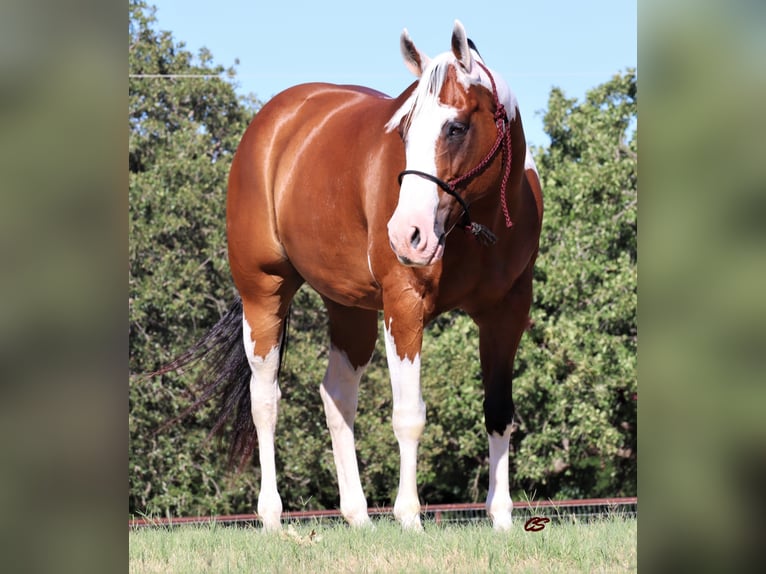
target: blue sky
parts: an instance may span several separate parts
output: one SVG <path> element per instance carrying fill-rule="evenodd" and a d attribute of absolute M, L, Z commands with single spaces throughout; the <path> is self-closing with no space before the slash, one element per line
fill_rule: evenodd
<path fill-rule="evenodd" d="M 517 94 L 529 144 L 546 146 L 549 141 L 542 128 L 542 116 L 551 87 L 561 87 L 568 97 L 582 98 L 586 91 L 630 67 L 637 67 L 637 0 L 543 0 L 482 2 L 478 0 L 428 2 L 393 0 L 374 2 L 275 0 L 267 2 L 227 0 L 148 0 L 157 7 L 158 28 L 171 31 L 176 41 L 183 41 L 195 55 L 203 45 L 212 52 L 215 63 L 230 67 L 238 58 L 237 75 L 238 93 L 252 93 L 263 102 L 289 86 L 308 81 L 324 81 L 365 85 L 396 96 L 415 79 L 404 66 L 399 50 L 399 35 L 405 26 L 419 49 L 431 56 L 449 50 L 453 20 L 460 19 L 488 65 L 500 74 Z"/>

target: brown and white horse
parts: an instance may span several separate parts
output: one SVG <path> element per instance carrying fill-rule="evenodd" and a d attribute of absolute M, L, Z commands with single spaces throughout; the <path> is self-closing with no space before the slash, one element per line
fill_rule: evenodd
<path fill-rule="evenodd" d="M 351 525 L 369 524 L 366 500 L 359 477 L 353 433 L 359 383 L 376 343 L 378 310 L 383 309 L 385 343 L 393 393 L 393 426 L 401 457 L 399 489 L 393 509 L 404 528 L 421 528 L 416 476 L 417 449 L 427 416 L 420 385 L 421 347 L 424 327 L 440 313 L 459 307 L 478 324 L 490 466 L 487 509 L 496 530 L 511 527 L 508 454 L 513 407 L 511 392 L 514 357 L 528 318 L 543 209 L 539 177 L 528 150 L 516 97 L 503 80 L 486 66 L 459 21 L 455 21 L 450 50 L 431 59 L 417 49 L 405 29 L 400 43 L 406 65 L 419 79 L 395 99 L 365 87 L 316 83 L 296 86 L 277 95 L 259 111 L 242 138 L 230 171 L 227 210 L 228 250 L 233 279 L 241 297 L 241 327 L 249 372 L 238 382 L 240 407 L 249 409 L 257 435 L 261 473 L 258 513 L 267 529 L 279 528 L 282 505 L 277 486 L 274 439 L 280 391 L 277 378 L 285 319 L 294 294 L 305 281 L 321 295 L 328 309 L 331 344 L 328 367 L 320 388 L 336 464 L 342 514 Z"/>

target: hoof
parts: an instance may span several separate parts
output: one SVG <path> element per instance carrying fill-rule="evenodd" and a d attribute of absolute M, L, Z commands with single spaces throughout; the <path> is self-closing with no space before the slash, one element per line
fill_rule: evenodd
<path fill-rule="evenodd" d="M 263 525 L 264 531 L 277 532 L 281 530 L 281 501 L 279 506 L 273 509 L 265 510 L 261 507 L 258 511 L 258 515 Z"/>
<path fill-rule="evenodd" d="M 395 516 L 401 525 L 403 530 L 412 531 L 423 531 L 423 526 L 422 526 L 419 514 L 412 515 L 401 515 Z"/>
<path fill-rule="evenodd" d="M 499 513 L 492 516 L 493 528 L 496 531 L 501 532 L 505 532 L 509 531 L 512 527 L 512 519 L 510 513 Z"/>
<path fill-rule="evenodd" d="M 264 531 L 269 532 L 277 532 L 281 531 L 281 522 L 278 518 L 276 521 L 272 520 L 266 520 L 265 518 L 261 517 L 262 522 Z"/>
<path fill-rule="evenodd" d="M 343 516 L 349 525 L 355 528 L 374 528 L 371 520 L 366 512 L 351 516 Z"/>

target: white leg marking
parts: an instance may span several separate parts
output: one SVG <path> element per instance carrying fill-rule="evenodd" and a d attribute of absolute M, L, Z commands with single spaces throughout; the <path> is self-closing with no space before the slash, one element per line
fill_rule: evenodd
<path fill-rule="evenodd" d="M 509 486 L 509 460 L 510 424 L 501 436 L 494 433 L 489 435 L 490 472 L 489 479 L 489 489 L 486 503 L 487 511 L 492 520 L 495 530 L 508 530 L 512 525 L 512 503 Z"/>
<path fill-rule="evenodd" d="M 266 530 L 275 530 L 281 527 L 280 519 L 282 511 L 282 503 L 277 488 L 274 437 L 278 412 L 278 403 L 281 395 L 277 379 L 280 352 L 279 345 L 274 346 L 264 358 L 254 355 L 255 345 L 251 338 L 251 329 L 243 314 L 243 333 L 246 353 L 252 373 L 250 385 L 252 417 L 257 431 L 261 474 L 261 485 L 258 501 L 257 510 Z"/>
<path fill-rule="evenodd" d="M 358 399 L 358 387 L 364 368 L 353 369 L 345 353 L 331 345 L 328 368 L 320 388 L 320 394 L 324 405 L 328 427 L 330 431 L 339 486 L 341 512 L 350 525 L 358 526 L 369 525 L 370 521 L 367 512 L 367 502 L 360 481 L 354 442 L 354 421 L 356 414 Z"/>
<path fill-rule="evenodd" d="M 417 490 L 417 448 L 425 425 L 426 409 L 421 395 L 420 380 L 420 357 L 419 353 L 411 360 L 407 357 L 400 359 L 396 350 L 396 345 L 390 330 L 390 324 L 385 330 L 385 342 L 392 386 L 393 402 L 393 426 L 400 450 L 400 477 L 399 488 L 394 507 L 395 515 L 405 529 L 422 529 L 420 518 L 420 505 Z"/>

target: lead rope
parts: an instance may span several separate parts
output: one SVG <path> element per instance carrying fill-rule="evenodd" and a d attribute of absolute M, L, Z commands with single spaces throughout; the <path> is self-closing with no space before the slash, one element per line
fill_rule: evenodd
<path fill-rule="evenodd" d="M 461 176 L 447 183 L 453 196 L 458 197 L 464 209 L 465 221 L 463 228 L 472 233 L 479 242 L 484 245 L 490 245 L 496 243 L 496 236 L 490 229 L 481 224 L 470 221 L 467 206 L 456 193 L 455 189 L 457 185 L 473 177 L 484 169 L 494 158 L 502 144 L 505 157 L 503 177 L 501 181 L 501 207 L 505 220 L 506 228 L 511 228 L 513 224 L 508 210 L 506 192 L 512 165 L 512 151 L 511 140 L 507 116 L 504 106 L 499 100 L 497 89 L 493 76 L 485 65 L 477 61 L 476 63 L 485 71 L 491 83 L 495 108 L 494 117 L 498 135 L 490 151 L 478 165 Z"/>
<path fill-rule="evenodd" d="M 507 204 L 506 191 L 510 175 L 512 164 L 512 151 L 511 140 L 508 121 L 505 108 L 499 99 L 494 79 L 488 68 L 482 63 L 477 60 L 477 64 L 485 71 L 489 78 L 492 86 L 493 96 L 496 109 L 494 116 L 498 132 L 502 134 L 502 142 L 504 146 L 505 158 L 503 177 L 501 183 L 501 206 L 505 220 L 506 228 L 511 228 L 513 223 L 510 217 Z"/>

